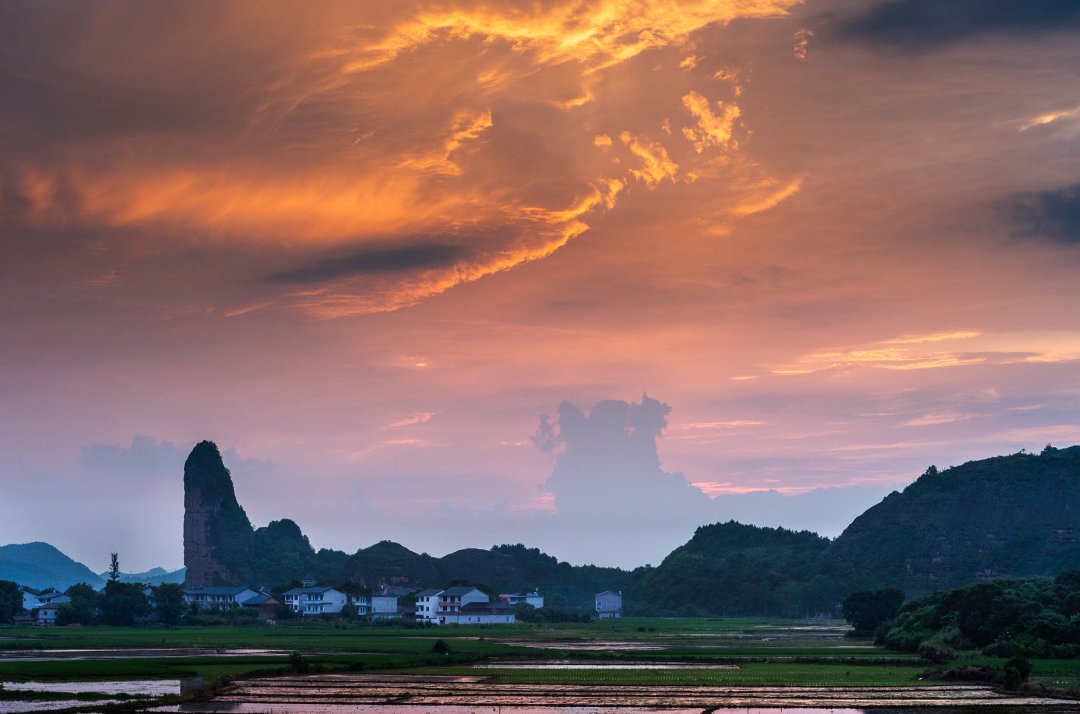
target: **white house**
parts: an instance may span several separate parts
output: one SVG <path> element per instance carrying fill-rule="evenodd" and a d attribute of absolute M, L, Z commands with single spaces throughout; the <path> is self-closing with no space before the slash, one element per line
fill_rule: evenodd
<path fill-rule="evenodd" d="M 22 609 L 28 612 L 32 610 L 38 606 L 40 602 L 37 595 L 26 590 L 22 590 Z"/>
<path fill-rule="evenodd" d="M 249 587 L 241 586 L 216 586 L 214 587 L 184 589 L 184 596 L 185 602 L 196 605 L 200 608 L 207 609 L 223 610 L 238 606 L 251 599 L 261 594 Z"/>
<path fill-rule="evenodd" d="M 360 594 L 356 595 L 349 595 L 349 602 L 355 606 L 357 611 L 357 615 L 361 617 L 368 617 L 371 613 L 372 599 L 370 595 L 366 594 Z"/>
<path fill-rule="evenodd" d="M 612 591 L 605 591 L 595 596 L 595 610 L 599 619 L 621 618 L 622 610 L 622 598 L 621 591 L 616 592 Z"/>
<path fill-rule="evenodd" d="M 489 597 L 479 589 L 469 586 L 456 586 L 440 590 L 436 589 L 430 589 L 422 591 L 417 595 L 416 614 L 417 621 L 436 624 L 459 623 L 460 615 L 465 607 L 473 604 L 489 606 Z"/>
<path fill-rule="evenodd" d="M 50 625 L 55 624 L 57 616 L 61 603 L 48 603 L 40 606 L 34 610 L 34 620 L 36 624 L 45 625 Z"/>
<path fill-rule="evenodd" d="M 416 605 L 416 620 L 419 622 L 437 622 L 437 616 L 439 601 L 439 596 L 443 591 L 439 589 L 426 589 L 421 591 L 417 594 Z"/>
<path fill-rule="evenodd" d="M 394 618 L 399 616 L 398 605 L 398 597 L 395 595 L 376 595 L 371 597 L 371 605 L 370 614 L 373 619 L 387 619 Z"/>
<path fill-rule="evenodd" d="M 544 599 L 537 590 L 532 592 L 523 594 L 500 594 L 499 597 L 501 602 L 508 605 L 527 604 L 537 609 L 543 608 L 544 604 Z"/>
<path fill-rule="evenodd" d="M 504 624 L 516 622 L 515 612 L 513 606 L 500 603 L 476 602 L 471 602 L 462 606 L 456 611 L 446 613 L 440 616 L 439 624 Z"/>
<path fill-rule="evenodd" d="M 55 604 L 59 605 L 71 602 L 71 598 L 67 595 L 54 590 L 37 596 L 37 606 L 48 604 Z"/>
<path fill-rule="evenodd" d="M 331 587 L 300 587 L 286 591 L 282 596 L 282 601 L 293 609 L 293 611 L 304 616 L 331 614 L 338 614 L 349 600 L 349 596 L 345 593 Z"/>

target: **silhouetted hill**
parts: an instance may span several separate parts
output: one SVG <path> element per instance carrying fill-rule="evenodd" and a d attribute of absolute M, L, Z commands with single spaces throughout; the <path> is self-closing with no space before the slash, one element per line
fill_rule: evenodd
<path fill-rule="evenodd" d="M 857 518 L 829 547 L 822 557 L 827 574 L 847 580 L 853 588 L 892 586 L 904 590 L 909 597 L 999 577 L 1052 576 L 1066 570 L 1080 567 L 1080 446 L 1066 449 L 1047 448 L 1041 455 L 1017 454 L 974 461 L 939 472 L 932 468 L 900 493 L 895 492 Z"/>
<path fill-rule="evenodd" d="M 312 575 L 325 584 L 365 582 L 370 588 L 382 585 L 442 586 L 455 579 L 481 583 L 503 592 L 535 588 L 576 608 L 591 609 L 591 596 L 602 590 L 625 590 L 627 611 L 640 613 L 721 615 L 760 614 L 793 616 L 833 611 L 852 590 L 898 587 L 911 596 L 997 577 L 1051 575 L 1080 565 L 1080 448 L 1048 449 L 1038 456 L 1023 454 L 974 461 L 939 473 L 933 468 L 900 493 L 894 493 L 856 519 L 834 542 L 810 532 L 742 525 L 733 521 L 700 527 L 689 542 L 673 551 L 657 568 L 629 572 L 613 568 L 574 566 L 522 545 L 501 545 L 487 550 L 468 548 L 437 559 L 386 540 L 351 554 L 330 549 L 314 550 L 297 524 L 284 518 L 254 531 L 235 498 L 230 475 L 213 443 L 203 442 L 192 453 L 185 467 L 185 564 L 200 563 L 204 584 L 243 583 L 270 587 Z"/>
<path fill-rule="evenodd" d="M 667 615 L 722 615 L 765 614 L 793 616 L 832 611 L 841 588 L 821 575 L 820 558 L 830 543 L 828 539 L 807 531 L 796 532 L 783 529 L 745 525 L 733 521 L 699 527 L 690 541 L 676 549 L 657 567 L 640 573 L 631 590 L 627 608 L 634 612 Z"/>
<path fill-rule="evenodd" d="M 0 580 L 6 580 L 38 590 L 49 588 L 64 590 L 75 583 L 85 583 L 95 588 L 103 587 L 105 581 L 83 564 L 75 561 L 51 545 L 43 542 L 33 542 L 24 544 L 13 544 L 0 547 Z"/>
<path fill-rule="evenodd" d="M 224 464 L 216 444 L 208 440 L 197 444 L 187 458 L 184 467 L 184 563 L 186 570 L 185 584 L 189 587 L 201 587 L 242 582 L 251 579 L 253 529 L 243 509 L 236 500 L 230 473 Z"/>

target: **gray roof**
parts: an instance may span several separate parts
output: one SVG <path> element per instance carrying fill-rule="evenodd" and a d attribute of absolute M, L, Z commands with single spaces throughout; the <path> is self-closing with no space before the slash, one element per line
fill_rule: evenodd
<path fill-rule="evenodd" d="M 337 589 L 327 586 L 322 586 L 320 587 L 309 587 L 293 588 L 283 593 L 283 596 L 306 594 L 320 594 Z"/>
<path fill-rule="evenodd" d="M 418 598 L 423 597 L 429 597 L 433 596 L 438 595 L 444 591 L 440 589 L 425 589 L 416 594 Z"/>
<path fill-rule="evenodd" d="M 263 594 L 249 599 L 240 604 L 247 606 L 255 606 L 269 603 L 271 601 L 276 604 L 281 604 L 272 596 Z"/>
<path fill-rule="evenodd" d="M 184 593 L 189 596 L 198 595 L 220 595 L 235 596 L 246 590 L 256 591 L 255 589 L 247 586 L 214 586 L 210 587 L 185 589 Z"/>
<path fill-rule="evenodd" d="M 462 596 L 474 591 L 481 592 L 479 589 L 471 586 L 456 586 L 445 589 L 441 594 L 448 596 Z"/>

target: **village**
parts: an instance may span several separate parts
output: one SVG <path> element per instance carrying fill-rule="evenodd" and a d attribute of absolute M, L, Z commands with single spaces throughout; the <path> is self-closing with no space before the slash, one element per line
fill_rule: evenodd
<path fill-rule="evenodd" d="M 519 608 L 524 604 L 530 611 L 544 608 L 544 598 L 538 591 L 500 594 L 496 600 L 479 588 L 471 585 L 454 585 L 446 588 L 382 587 L 376 591 L 347 592 L 341 588 L 319 584 L 314 578 L 306 577 L 299 585 L 275 594 L 260 587 L 233 585 L 183 589 L 183 602 L 193 612 L 223 613 L 245 607 L 257 614 L 252 620 L 273 624 L 282 619 L 339 618 L 373 622 L 382 621 L 414 622 L 421 625 L 473 625 L 518 623 Z M 73 602 L 70 593 L 53 590 L 38 593 L 23 587 L 22 613 L 14 618 L 17 625 L 56 625 L 61 608 Z M 615 591 L 605 591 L 595 595 L 594 619 L 622 618 L 622 593 Z M 143 594 L 153 609 L 156 602 L 155 587 L 144 585 Z M 156 619 L 152 610 L 144 620 L 150 622 Z"/>

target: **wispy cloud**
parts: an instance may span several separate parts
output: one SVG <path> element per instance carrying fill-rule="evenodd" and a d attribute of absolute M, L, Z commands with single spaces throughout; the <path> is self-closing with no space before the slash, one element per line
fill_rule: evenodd
<path fill-rule="evenodd" d="M 1049 112 L 1037 115 L 1022 123 L 1019 129 L 1020 133 L 1034 128 L 1048 125 L 1063 121 L 1080 120 L 1080 106 L 1068 109 Z"/>

